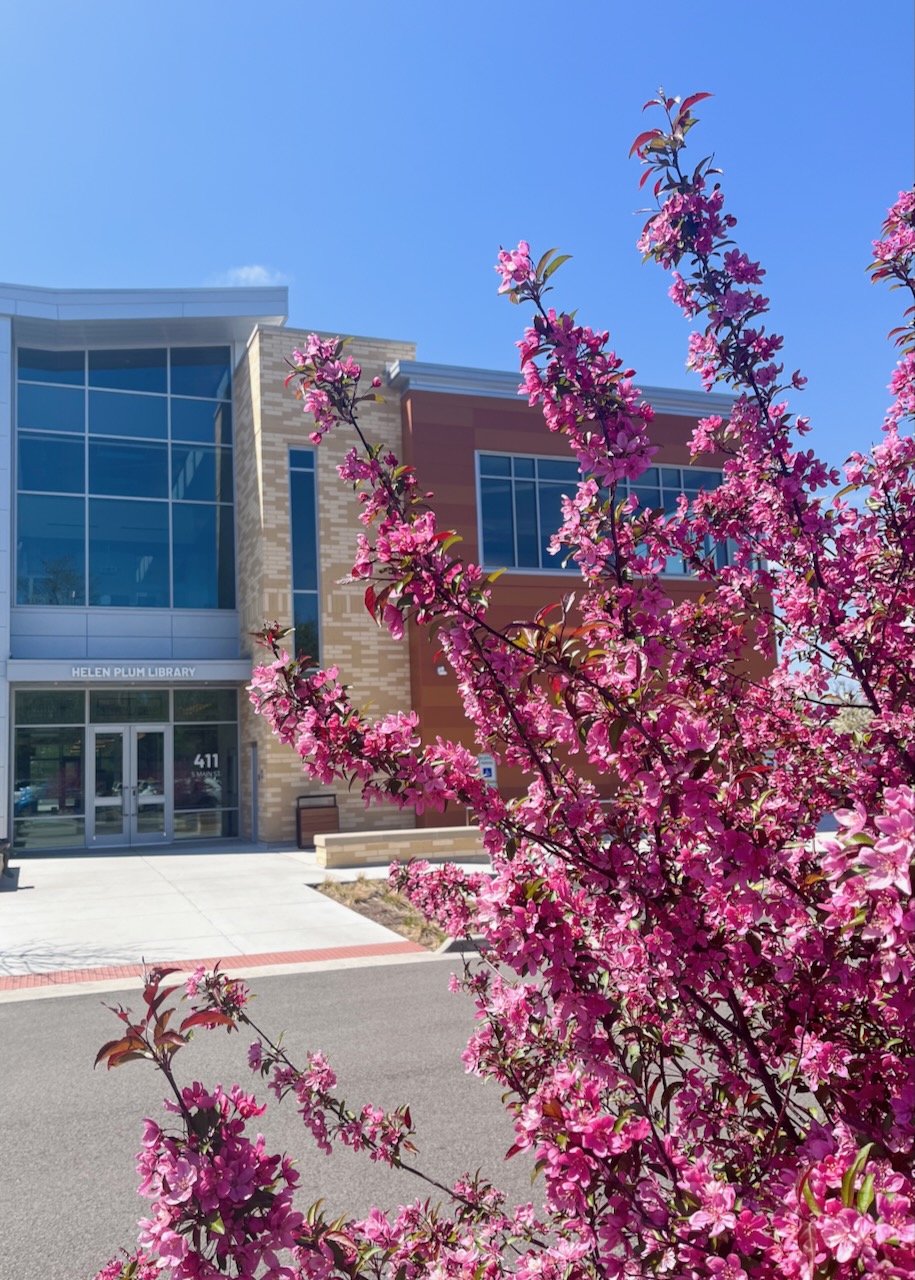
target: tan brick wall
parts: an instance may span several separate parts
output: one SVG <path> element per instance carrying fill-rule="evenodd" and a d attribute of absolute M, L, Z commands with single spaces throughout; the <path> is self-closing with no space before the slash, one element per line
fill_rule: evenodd
<path fill-rule="evenodd" d="M 435 862 L 490 861 L 484 850 L 479 829 L 471 826 L 424 829 L 404 829 L 361 833 L 317 834 L 315 838 L 316 861 L 320 867 L 337 868 L 358 866 L 387 865 L 393 860 L 406 861 L 412 858 L 420 858 Z"/>
<path fill-rule="evenodd" d="M 308 425 L 300 404 L 283 385 L 289 370 L 284 358 L 305 339 L 305 332 L 264 326 L 255 332 L 235 379 L 238 486 L 237 500 L 239 587 L 242 653 L 255 655 L 250 634 L 268 621 L 292 622 L 288 453 L 290 447 L 309 448 Z M 355 701 L 376 716 L 410 707 L 409 653 L 406 641 L 398 644 L 378 628 L 365 609 L 360 584 L 338 585 L 352 569 L 359 504 L 351 489 L 340 481 L 336 468 L 352 445 L 352 436 L 339 429 L 330 433 L 315 452 L 319 533 L 319 586 L 322 666 L 336 664 Z M 264 721 L 255 715 L 245 699 L 240 723 L 242 834 L 270 842 L 295 839 L 295 797 L 323 790 L 322 786 L 305 780 L 297 756 L 270 736 Z M 341 831 L 412 827 L 413 811 L 378 806 L 366 811 L 358 793 L 336 786 Z M 362 405 L 360 420 L 368 438 L 401 453 L 401 416 L 399 399 L 393 395 L 386 403 Z M 365 385 L 391 360 L 415 358 L 414 344 L 356 337 L 346 350 L 362 365 Z M 252 832 L 251 744 L 256 742 L 260 779 L 258 789 L 258 831 Z"/>

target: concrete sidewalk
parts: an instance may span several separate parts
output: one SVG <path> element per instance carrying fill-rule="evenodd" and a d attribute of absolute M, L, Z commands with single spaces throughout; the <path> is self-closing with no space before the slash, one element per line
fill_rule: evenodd
<path fill-rule="evenodd" d="M 430 958 L 430 952 L 319 893 L 313 886 L 329 878 L 386 877 L 386 867 L 328 871 L 317 865 L 314 853 L 285 849 L 262 851 L 242 845 L 232 850 L 159 851 L 105 856 L 81 854 L 26 858 L 14 863 L 0 893 L 0 1000 L 135 984 L 145 965 L 179 962 L 183 968 L 220 961 L 234 972 L 283 972 L 293 968 Z"/>

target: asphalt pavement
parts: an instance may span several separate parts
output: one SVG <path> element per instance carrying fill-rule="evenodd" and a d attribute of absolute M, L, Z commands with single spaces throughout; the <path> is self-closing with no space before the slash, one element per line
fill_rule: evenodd
<path fill-rule="evenodd" d="M 139 984 L 133 990 L 0 1005 L 0 1150 L 0 1275 L 6 1280 L 88 1280 L 117 1248 L 135 1241 L 135 1225 L 148 1203 L 137 1198 L 134 1166 L 144 1116 L 161 1117 L 162 1081 L 146 1063 L 135 1062 L 110 1072 L 91 1069 L 97 1048 L 113 1034 L 116 1022 L 102 1001 L 139 1004 Z M 323 1048 L 338 1073 L 340 1094 L 357 1107 L 369 1101 L 389 1108 L 408 1102 L 417 1128 L 418 1164 L 445 1184 L 466 1171 L 483 1168 L 516 1204 L 531 1200 L 530 1163 L 522 1154 L 504 1163 L 514 1135 L 496 1088 L 466 1075 L 459 1056 L 474 1025 L 472 1004 L 446 989 L 455 958 L 440 957 L 419 965 L 398 957 L 378 965 L 255 979 L 254 1020 L 273 1031 L 286 1028 L 285 1046 L 301 1061 L 307 1049 Z M 373 1203 L 386 1207 L 428 1197 L 428 1187 L 406 1173 L 385 1169 L 342 1147 L 329 1158 L 316 1151 L 293 1108 L 271 1106 L 256 1126 L 272 1149 L 289 1151 L 302 1173 L 302 1205 L 323 1197 L 332 1213 L 365 1213 Z M 240 1082 L 264 1100 L 264 1083 L 246 1068 L 247 1040 L 220 1032 L 203 1032 L 174 1059 L 181 1081 Z"/>
<path fill-rule="evenodd" d="M 163 1082 L 145 1062 L 110 1071 L 92 1069 L 95 1053 L 118 1027 L 105 1003 L 139 1007 L 143 964 L 173 963 L 183 968 L 218 959 L 256 991 L 255 1020 L 273 1032 L 286 1029 L 286 1043 L 302 1061 L 308 1049 L 322 1048 L 338 1071 L 340 1094 L 358 1109 L 367 1101 L 390 1108 L 408 1102 L 418 1128 L 419 1166 L 447 1185 L 463 1173 L 483 1167 L 516 1203 L 531 1199 L 530 1170 L 522 1156 L 503 1164 L 514 1135 L 496 1090 L 464 1074 L 460 1054 L 473 1028 L 473 1007 L 448 991 L 448 977 L 461 958 L 430 953 L 315 891 L 321 880 L 387 875 L 386 867 L 325 871 L 313 854 L 291 849 L 258 850 L 241 846 L 232 850 L 164 851 L 137 855 L 22 858 L 0 882 L 0 1272 L 2 1280 L 89 1280 L 119 1245 L 132 1245 L 147 1203 L 137 1199 L 135 1165 L 144 1116 L 162 1116 Z M 332 1213 L 365 1213 L 372 1204 L 390 1207 L 430 1194 L 426 1184 L 341 1148 L 330 1160 L 316 1151 L 293 1107 L 271 1108 L 256 1126 L 275 1150 L 289 1151 L 302 1171 L 302 1205 L 324 1198 Z M 247 1041 L 221 1032 L 202 1033 L 175 1059 L 179 1080 L 244 1084 L 266 1099 L 264 1083 L 246 1070 Z"/>

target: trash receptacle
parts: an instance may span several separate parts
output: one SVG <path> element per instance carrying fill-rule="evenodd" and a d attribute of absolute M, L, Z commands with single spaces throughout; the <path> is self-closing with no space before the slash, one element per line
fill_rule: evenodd
<path fill-rule="evenodd" d="M 335 793 L 301 796 L 297 798 L 296 828 L 297 836 L 297 845 L 299 849 L 312 849 L 315 843 L 314 836 L 319 833 L 337 832 L 339 828 L 339 817 Z"/>

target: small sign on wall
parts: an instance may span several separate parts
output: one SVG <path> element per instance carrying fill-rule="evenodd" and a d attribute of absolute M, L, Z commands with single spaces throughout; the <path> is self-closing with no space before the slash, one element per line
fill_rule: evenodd
<path fill-rule="evenodd" d="M 494 757 L 490 754 L 482 754 L 477 756 L 477 760 L 481 776 L 483 780 L 492 784 L 496 784 L 497 780 L 496 763 Z"/>

